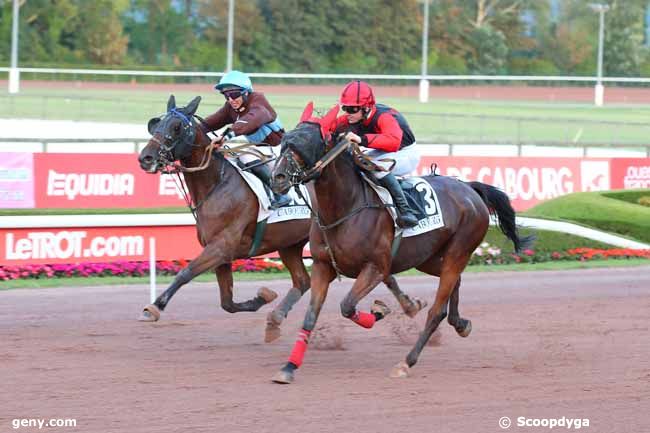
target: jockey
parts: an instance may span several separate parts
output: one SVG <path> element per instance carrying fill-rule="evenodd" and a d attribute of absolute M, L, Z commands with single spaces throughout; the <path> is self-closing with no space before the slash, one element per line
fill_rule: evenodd
<path fill-rule="evenodd" d="M 408 204 L 403 191 L 395 176 L 407 175 L 417 168 L 420 159 L 420 155 L 416 148 L 415 137 L 406 120 L 401 113 L 383 104 L 376 104 L 371 87 L 363 81 L 355 80 L 346 85 L 340 97 L 340 103 L 345 114 L 337 118 L 336 133 L 346 133 L 345 138 L 371 150 L 364 152 L 374 163 L 383 168 L 390 169 L 393 161 L 380 161 L 384 159 L 390 159 L 396 161 L 391 171 L 376 171 L 372 173 L 381 186 L 385 187 L 390 193 L 398 211 L 397 223 L 401 227 L 412 227 L 418 224 L 417 218 Z"/>
<path fill-rule="evenodd" d="M 284 133 L 284 129 L 275 111 L 262 93 L 254 92 L 250 78 L 245 74 L 239 71 L 234 70 L 225 74 L 214 88 L 225 97 L 226 101 L 220 109 L 205 119 L 209 132 L 217 130 L 231 123 L 231 132 L 225 136 L 218 136 L 211 141 L 214 146 L 218 147 L 226 140 L 238 136 L 243 136 L 248 142 L 262 143 L 267 146 L 278 146 Z M 244 153 L 237 158 L 247 167 L 262 181 L 266 189 L 270 192 L 271 170 L 266 164 L 260 164 L 260 159 L 253 155 Z M 271 193 L 271 208 L 279 208 L 291 202 L 290 196 Z"/>

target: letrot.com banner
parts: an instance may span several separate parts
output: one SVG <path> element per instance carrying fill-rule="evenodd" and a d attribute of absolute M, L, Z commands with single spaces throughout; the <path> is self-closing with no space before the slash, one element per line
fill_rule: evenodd
<path fill-rule="evenodd" d="M 185 205 L 175 176 L 144 173 L 140 168 L 135 154 L 34 154 L 32 163 L 32 154 L 3 154 L 3 160 L 0 164 L 0 206 L 4 208 L 17 207 L 58 208 L 139 208 Z M 437 164 L 439 173 L 458 177 L 464 180 L 477 180 L 499 187 L 508 194 L 517 210 L 525 210 L 540 202 L 574 192 L 646 187 L 650 187 L 650 158 L 552 158 L 427 156 L 422 158 L 418 174 L 429 174 L 431 164 Z"/>
<path fill-rule="evenodd" d="M 196 257 L 202 249 L 197 239 L 195 226 L 190 225 L 182 226 L 140 227 L 58 228 L 38 228 L 0 229 L 0 265 L 73 263 L 85 262 L 144 261 L 149 259 L 150 237 L 155 239 L 155 255 L 158 260 L 176 260 Z"/>

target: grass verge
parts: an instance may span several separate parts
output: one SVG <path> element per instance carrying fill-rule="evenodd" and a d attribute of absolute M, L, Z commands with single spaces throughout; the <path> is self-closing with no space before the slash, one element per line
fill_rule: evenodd
<path fill-rule="evenodd" d="M 650 208 L 631 203 L 627 200 L 634 196 L 628 191 L 619 196 L 616 192 L 601 193 L 597 192 L 575 193 L 559 197 L 542 203 L 525 212 L 525 216 L 544 218 L 574 222 L 597 229 L 629 237 L 646 243 L 650 242 Z M 634 190 L 646 194 L 648 190 Z"/>
<path fill-rule="evenodd" d="M 609 260 L 595 260 L 582 262 L 578 261 L 572 262 L 566 261 L 550 262 L 531 264 L 530 263 L 486 266 L 484 265 L 470 266 L 464 271 L 471 273 L 517 271 L 559 271 L 564 270 L 597 268 L 650 266 L 650 259 L 623 259 L 617 260 L 611 259 Z M 149 277 L 91 277 L 85 278 L 74 277 L 70 278 L 42 279 L 15 280 L 0 282 L 0 290 L 39 288 L 82 286 L 125 285 L 149 284 Z M 290 275 L 286 272 L 280 273 L 234 273 L 234 281 L 261 281 L 289 279 Z M 216 278 L 211 274 L 203 274 L 193 281 L 198 282 L 210 282 L 216 284 Z M 171 282 L 173 277 L 165 276 L 157 278 L 157 284 L 159 288 Z M 398 275 L 403 276 L 409 276 L 426 275 L 416 270 L 409 270 Z"/>

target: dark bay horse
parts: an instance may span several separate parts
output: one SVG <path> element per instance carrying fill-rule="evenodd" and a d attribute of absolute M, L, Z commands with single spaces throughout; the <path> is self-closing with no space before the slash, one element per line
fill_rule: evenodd
<path fill-rule="evenodd" d="M 197 220 L 197 236 L 204 250 L 184 268 L 153 304 L 145 307 L 141 319 L 145 321 L 156 321 L 178 289 L 203 272 L 214 269 L 218 280 L 222 308 L 231 313 L 257 310 L 278 295 L 266 288 L 261 289 L 255 298 L 242 302 L 233 302 L 233 278 L 230 263 L 236 259 L 248 257 L 254 240 L 259 204 L 258 199 L 237 170 L 228 162 L 220 151 L 211 152 L 210 139 L 195 117 L 201 97 L 196 97 L 185 107 L 177 107 L 173 94 L 167 103 L 167 112 L 163 117 L 150 119 L 148 127 L 152 137 L 140 153 L 139 162 L 142 169 L 150 173 L 156 173 L 181 161 L 177 169 L 183 173 Z M 265 340 L 269 342 L 280 336 L 280 325 L 292 307 L 310 287 L 310 278 L 302 260 L 303 248 L 308 240 L 311 222 L 308 218 L 268 224 L 255 255 L 261 255 L 276 251 L 291 275 L 292 287 L 275 309 L 268 314 Z M 391 291 L 397 298 L 405 312 L 412 317 L 426 304 L 413 300 L 400 291 L 394 278 L 390 275 L 385 281 Z"/>
<path fill-rule="evenodd" d="M 375 319 L 365 312 L 357 311 L 357 305 L 375 286 L 389 275 L 413 268 L 440 278 L 434 302 L 429 311 L 425 328 L 405 360 L 397 364 L 390 374 L 394 377 L 405 377 L 417 361 L 421 351 L 439 324 L 445 317 L 460 336 L 467 337 L 471 331 L 471 322 L 461 317 L 458 310 L 461 275 L 473 252 L 483 239 L 489 226 L 490 211 L 497 215 L 500 229 L 514 244 L 516 250 L 525 247 L 533 238 L 520 238 L 515 225 L 515 213 L 506 194 L 494 187 L 478 182 L 465 182 L 445 176 L 427 176 L 423 178 L 433 187 L 439 201 L 439 208 L 444 218 L 444 227 L 403 239 L 393 258 L 391 251 L 395 232 L 393 219 L 382 204 L 378 196 L 362 178 L 348 151 L 341 153 L 326 165 L 327 153 L 335 143 L 327 137 L 338 110 L 337 106 L 321 119 L 312 117 L 311 104 L 305 111 L 297 128 L 286 133 L 282 141 L 282 154 L 273 172 L 273 187 L 276 192 L 286 192 L 291 186 L 314 179 L 315 213 L 310 233 L 310 247 L 314 262 L 311 277 L 311 300 L 300 333 L 288 362 L 272 379 L 278 383 L 292 383 L 295 371 L 302 362 L 310 333 L 314 328 L 330 284 L 338 272 L 356 279 L 352 288 L 341 303 L 342 315 L 363 326 L 371 327 Z"/>

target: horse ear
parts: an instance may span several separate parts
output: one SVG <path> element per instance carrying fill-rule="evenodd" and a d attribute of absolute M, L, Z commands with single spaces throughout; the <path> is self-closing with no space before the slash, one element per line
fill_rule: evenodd
<path fill-rule="evenodd" d="M 151 118 L 148 122 L 147 128 L 149 133 L 152 135 L 153 135 L 155 129 L 158 124 L 161 120 L 161 118 L 157 117 L 153 117 L 155 118 Z"/>
<path fill-rule="evenodd" d="M 337 116 L 340 108 L 339 104 L 337 104 L 331 108 L 325 116 L 321 119 L 319 123 L 321 124 L 323 130 L 326 131 L 331 132 L 335 129 Z"/>
<path fill-rule="evenodd" d="M 175 98 L 173 94 L 171 94 L 168 100 L 167 106 L 167 110 L 168 112 L 175 108 L 176 108 L 176 103 Z"/>
<path fill-rule="evenodd" d="M 314 105 L 312 101 L 310 101 L 305 108 L 300 118 L 299 123 L 305 122 L 306 121 L 311 118 L 313 113 L 314 107 Z"/>
<path fill-rule="evenodd" d="M 186 106 L 185 110 L 184 110 L 187 115 L 192 116 L 193 116 L 198 108 L 198 106 L 201 100 L 201 96 L 197 96 Z"/>

